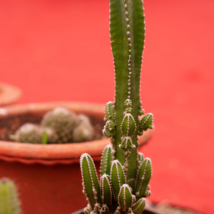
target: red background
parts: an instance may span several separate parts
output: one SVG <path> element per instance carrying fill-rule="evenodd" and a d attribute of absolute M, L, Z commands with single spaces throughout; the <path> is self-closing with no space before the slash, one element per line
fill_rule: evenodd
<path fill-rule="evenodd" d="M 143 150 L 145 155 L 151 157 L 153 163 L 152 194 L 150 198 L 154 201 L 160 201 L 164 199 L 172 203 L 193 208 L 208 214 L 214 214 L 214 143 L 213 136 L 214 116 L 213 112 L 214 106 L 214 20 L 214 0 L 145 0 L 146 26 L 146 39 L 142 77 L 142 91 L 141 95 L 144 109 L 154 114 L 155 133 L 153 138 Z M 109 39 L 109 0 L 19 0 L 12 0 L 6 1 L 0 0 L 0 80 L 20 87 L 24 91 L 19 103 L 51 101 L 86 101 L 102 103 L 113 100 L 114 90 L 114 76 L 112 58 Z"/>

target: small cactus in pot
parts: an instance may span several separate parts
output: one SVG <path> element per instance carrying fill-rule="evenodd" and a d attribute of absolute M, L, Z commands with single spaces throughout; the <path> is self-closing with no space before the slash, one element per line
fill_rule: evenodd
<path fill-rule="evenodd" d="M 43 128 L 43 129 L 48 128 L 54 130 L 57 136 L 57 138 L 54 142 L 61 143 L 82 142 L 87 141 L 92 139 L 93 135 L 94 129 L 91 124 L 89 118 L 86 116 L 81 114 L 77 115 L 73 112 L 65 108 L 59 107 L 60 108 L 55 108 L 55 109 L 46 113 L 43 118 L 41 124 Z M 54 139 L 53 136 L 52 139 Z"/>
<path fill-rule="evenodd" d="M 73 133 L 73 141 L 76 142 L 83 142 L 89 140 L 91 140 L 93 136 L 94 132 L 94 129 L 90 122 L 89 118 L 86 116 L 82 114 L 80 114 L 79 116 L 78 114 L 77 125 L 78 123 L 77 127 L 74 128 Z"/>
<path fill-rule="evenodd" d="M 11 138 L 19 142 L 24 143 L 28 143 L 26 142 L 33 144 L 38 144 L 36 143 L 41 142 L 42 136 L 40 131 L 40 127 L 37 125 L 30 123 L 25 123 L 27 124 L 23 124 L 16 132 L 15 135 L 12 135 Z"/>
<path fill-rule="evenodd" d="M 15 133 L 15 134 L 10 136 L 11 138 L 12 139 L 18 142 L 25 143 L 37 144 L 41 144 L 41 143 L 45 144 L 50 143 L 57 143 L 58 141 L 58 137 L 56 133 L 53 129 L 46 127 L 41 127 L 41 126 L 30 123 L 24 123 Z M 42 142 L 44 142 L 44 137 L 46 138 L 44 143 Z"/>
<path fill-rule="evenodd" d="M 16 131 L 14 135 L 10 135 L 11 139 L 21 143 L 42 144 L 57 144 L 77 142 L 82 142 L 89 141 L 96 137 L 95 130 L 90 121 L 89 117 L 83 114 L 77 115 L 74 112 L 62 107 L 58 107 L 50 111 L 49 111 L 44 115 L 40 124 L 25 123 Z"/>
<path fill-rule="evenodd" d="M 149 182 L 152 174 L 152 167 L 150 158 L 144 158 L 143 154 L 138 152 L 138 136 L 143 134 L 145 130 L 153 128 L 153 116 L 151 113 L 144 115 L 144 111 L 141 107 L 142 103 L 140 100 L 140 78 L 142 62 L 142 55 L 144 47 L 145 30 L 144 11 L 141 0 L 110 0 L 110 37 L 114 61 L 115 79 L 115 101 L 106 103 L 105 112 L 105 117 L 106 123 L 103 130 L 103 134 L 111 138 L 112 145 L 108 145 L 103 152 L 100 169 L 100 179 L 99 181 L 94 162 L 90 156 L 86 153 L 81 156 L 80 161 L 83 184 L 83 193 L 85 194 L 88 204 L 84 210 L 85 214 L 106 213 L 130 213 L 139 214 L 143 212 L 146 203 L 145 198 L 151 195 Z"/>
<path fill-rule="evenodd" d="M 58 142 L 61 143 L 67 143 L 72 142 L 72 134 L 71 130 L 76 126 L 76 120 L 77 117 L 75 113 L 68 110 L 64 108 L 58 107 L 60 108 L 56 108 L 52 111 L 47 112 L 45 116 L 43 117 L 42 122 L 41 121 L 43 127 L 48 127 L 54 129 L 58 136 Z"/>

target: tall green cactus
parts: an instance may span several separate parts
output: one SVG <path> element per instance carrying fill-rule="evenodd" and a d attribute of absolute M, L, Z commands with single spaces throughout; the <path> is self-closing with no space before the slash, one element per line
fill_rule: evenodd
<path fill-rule="evenodd" d="M 17 194 L 16 188 L 13 182 L 14 181 L 12 181 L 8 179 L 4 178 L 0 180 L 0 214 L 21 214 L 20 205 L 20 203 Z"/>
<path fill-rule="evenodd" d="M 142 103 L 140 100 L 140 79 L 145 33 L 144 9 L 142 5 L 142 0 L 110 0 L 110 37 L 114 61 L 115 79 L 115 98 L 114 102 L 107 102 L 105 110 L 105 117 L 106 123 L 103 130 L 103 134 L 111 138 L 112 146 L 108 145 L 104 150 L 101 163 L 101 179 L 99 184 L 94 164 L 91 158 L 88 154 L 83 154 L 80 161 L 83 181 L 84 192 L 89 203 L 87 207 L 84 209 L 85 213 L 131 213 L 138 214 L 142 213 L 145 206 L 145 198 L 151 194 L 149 183 L 152 173 L 151 160 L 148 158 L 144 158 L 143 154 L 137 152 L 138 147 L 137 136 L 142 135 L 145 130 L 153 128 L 152 122 L 154 116 L 150 113 L 141 118 L 145 111 L 141 108 Z"/>

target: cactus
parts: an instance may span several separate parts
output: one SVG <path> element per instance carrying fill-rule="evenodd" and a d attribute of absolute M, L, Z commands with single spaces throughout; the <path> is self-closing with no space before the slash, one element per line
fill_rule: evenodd
<path fill-rule="evenodd" d="M 89 155 L 85 153 L 85 154 L 82 155 L 80 161 L 81 165 L 81 169 L 83 180 L 83 191 L 85 194 L 89 202 L 91 207 L 96 209 L 100 203 L 101 202 L 100 195 L 100 186 L 98 180 L 98 178 L 93 160 L 92 159 Z"/>
<path fill-rule="evenodd" d="M 112 146 L 105 147 L 102 157 L 100 171 L 101 174 L 100 185 L 97 184 L 97 189 L 93 184 L 97 180 L 94 164 L 90 155 L 86 154 L 82 155 L 80 160 L 83 183 L 84 191 L 89 203 L 84 210 L 85 213 L 131 213 L 138 214 L 142 213 L 146 202 L 145 198 L 151 195 L 149 182 L 151 178 L 152 170 L 151 160 L 148 158 L 144 158 L 143 154 L 137 151 L 138 147 L 137 136 L 142 134 L 148 129 L 152 129 L 153 115 L 149 113 L 142 117 L 145 111 L 141 108 L 142 104 L 140 100 L 140 79 L 142 59 L 142 55 L 144 47 L 145 30 L 144 11 L 142 4 L 142 0 L 110 0 L 110 37 L 114 62 L 115 80 L 115 101 L 106 103 L 105 112 L 105 119 L 106 123 L 103 130 L 103 134 L 111 138 Z"/>
<path fill-rule="evenodd" d="M 40 127 L 40 131 L 42 138 L 42 143 L 45 144 L 55 144 L 59 143 L 58 140 L 59 138 L 55 131 L 51 128 L 47 127 Z"/>
<path fill-rule="evenodd" d="M 42 126 L 47 127 L 54 129 L 58 136 L 58 142 L 61 143 L 68 143 L 72 142 L 72 132 L 77 122 L 77 118 L 76 114 L 64 108 L 58 107 L 60 108 L 56 108 L 52 111 L 46 113 L 42 120 Z"/>
<path fill-rule="evenodd" d="M 101 177 L 104 174 L 110 175 L 111 164 L 112 160 L 112 147 L 113 146 L 109 145 L 105 147 L 103 151 L 101 162 L 100 171 Z"/>
<path fill-rule="evenodd" d="M 46 127 L 41 127 L 37 125 L 29 123 L 25 123 L 27 124 L 23 124 L 16 132 L 15 135 L 10 136 L 12 139 L 17 141 L 18 142 L 25 143 L 40 144 L 44 144 L 51 143 L 49 144 L 57 143 L 58 141 L 58 137 L 54 130 L 50 128 Z"/>
<path fill-rule="evenodd" d="M 86 115 L 80 114 L 79 116 L 78 114 L 77 121 L 78 126 L 81 125 L 85 126 L 86 127 L 91 130 L 93 130 L 93 126 L 92 126 L 90 121 L 88 117 Z"/>
<path fill-rule="evenodd" d="M 76 142 L 81 142 L 88 141 L 92 139 L 94 130 L 93 129 L 91 126 L 83 125 L 84 124 L 80 125 L 73 130 L 73 141 Z"/>
<path fill-rule="evenodd" d="M 18 129 L 13 137 L 13 139 L 17 141 L 17 142 L 28 143 L 37 144 L 42 143 L 42 138 L 39 126 L 29 123 L 27 123 L 23 125 Z"/>
<path fill-rule="evenodd" d="M 92 126 L 88 117 L 82 114 L 79 114 L 77 118 L 77 127 L 74 128 L 73 133 L 73 141 L 76 142 L 82 142 L 91 140 L 93 138 L 94 130 L 93 126 Z"/>
<path fill-rule="evenodd" d="M 0 214 L 21 214 L 20 203 L 17 194 L 16 188 L 13 182 L 13 181 L 10 180 L 6 178 L 4 178 L 0 180 Z"/>
<path fill-rule="evenodd" d="M 75 113 L 68 110 L 64 108 L 55 108 L 55 109 L 46 113 L 41 121 L 41 125 L 37 125 L 29 123 L 24 124 L 18 129 L 14 135 L 10 135 L 10 138 L 15 141 L 24 143 L 43 144 L 56 144 L 65 143 L 78 142 L 91 141 L 94 136 L 94 129 L 90 122 L 89 118 L 83 114 L 77 115 Z"/>

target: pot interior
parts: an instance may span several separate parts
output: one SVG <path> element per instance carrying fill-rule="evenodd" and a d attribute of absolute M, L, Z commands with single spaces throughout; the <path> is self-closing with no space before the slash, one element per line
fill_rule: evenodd
<path fill-rule="evenodd" d="M 13 135 L 19 127 L 26 123 L 31 123 L 39 125 L 45 113 L 51 109 L 46 110 L 29 112 L 18 112 L 15 114 L 9 114 L 3 117 L 0 117 L 0 140 L 5 141 L 13 141 L 10 137 L 10 135 Z M 102 118 L 100 114 L 97 115 L 93 113 L 90 113 L 90 111 L 82 112 L 77 112 L 73 111 L 78 114 L 80 114 L 80 113 L 85 115 L 89 117 L 91 123 L 95 129 L 95 133 L 93 139 L 91 140 L 94 140 L 102 138 L 102 131 L 104 124 L 103 116 Z M 72 110 L 72 109 L 67 108 L 67 109 Z"/>

